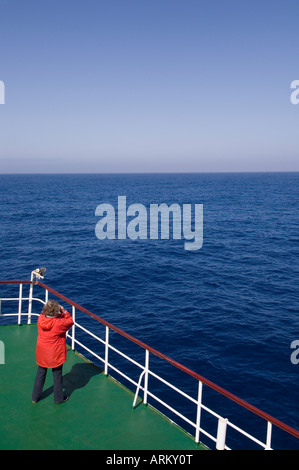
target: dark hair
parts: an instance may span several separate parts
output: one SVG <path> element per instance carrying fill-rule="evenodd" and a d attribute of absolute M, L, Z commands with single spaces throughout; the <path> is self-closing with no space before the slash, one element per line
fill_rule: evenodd
<path fill-rule="evenodd" d="M 58 302 L 54 300 L 49 300 L 44 306 L 41 313 L 45 316 L 56 317 L 61 313 L 60 310 L 60 306 Z"/>

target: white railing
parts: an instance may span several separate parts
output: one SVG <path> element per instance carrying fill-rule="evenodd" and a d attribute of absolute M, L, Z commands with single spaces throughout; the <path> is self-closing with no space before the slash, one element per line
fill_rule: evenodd
<path fill-rule="evenodd" d="M 299 439 L 299 432 L 249 404 L 183 366 L 179 363 L 173 360 L 95 315 L 84 308 L 45 285 L 39 282 L 21 281 L 0 281 L 0 285 L 19 283 L 19 296 L 14 298 L 10 297 L 0 298 L 0 313 L 1 317 L 10 316 L 17 316 L 19 326 L 22 322 L 22 316 L 27 316 L 27 324 L 31 324 L 32 315 L 38 318 L 39 314 L 32 311 L 32 302 L 46 303 L 50 292 L 70 305 L 74 324 L 68 334 L 71 344 L 71 349 L 75 350 L 75 346 L 78 345 L 103 364 L 105 376 L 112 370 L 133 384 L 136 389 L 132 405 L 135 409 L 140 391 L 144 392 L 142 402 L 147 405 L 149 396 L 195 429 L 194 438 L 196 443 L 200 443 L 200 436 L 203 435 L 213 441 L 217 450 L 230 450 L 226 443 L 227 428 L 230 427 L 266 450 L 271 450 L 272 424 L 273 424 Z M 206 385 L 264 419 L 267 424 L 265 443 L 253 436 L 209 408 L 202 403 L 203 385 Z M 150 369 L 150 354 L 156 355 L 194 378 L 197 382 L 197 398 L 192 397 L 157 374 Z M 188 400 L 196 406 L 196 413 L 194 422 L 155 395 L 149 388 L 149 376 L 153 377 Z M 145 352 L 144 363 L 140 363 L 118 349 L 109 342 L 110 329 L 143 348 Z M 109 361 L 109 355 L 110 349 L 141 370 L 138 380 L 134 380 Z M 105 326 L 105 339 L 101 338 L 83 326 L 79 324 L 76 318 L 76 310 L 86 313 Z M 76 334 L 77 328 L 100 343 L 104 346 L 104 358 L 77 339 Z M 201 417 L 202 411 L 206 411 L 218 421 L 216 437 L 212 435 L 206 430 L 201 427 Z M 6 314 L 2 312 L 2 305 L 3 301 L 18 301 L 18 312 Z M 45 292 L 44 300 L 33 296 L 33 288 L 35 284 L 41 286 Z M 29 297 L 23 297 L 23 284 L 29 284 Z M 28 307 L 27 312 L 23 313 L 22 308 L 24 301 L 28 301 Z"/>

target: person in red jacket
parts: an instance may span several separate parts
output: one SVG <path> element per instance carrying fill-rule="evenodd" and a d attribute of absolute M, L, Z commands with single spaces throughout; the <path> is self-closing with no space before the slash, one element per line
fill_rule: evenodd
<path fill-rule="evenodd" d="M 62 370 L 63 364 L 66 360 L 66 332 L 71 328 L 74 323 L 70 314 L 54 300 L 50 300 L 44 306 L 38 319 L 38 337 L 36 347 L 36 360 L 38 367 L 34 384 L 32 396 L 32 403 L 38 402 L 41 397 L 48 368 L 52 368 L 54 389 L 54 401 L 56 404 L 66 402 L 69 398 L 63 395 L 63 389 Z"/>

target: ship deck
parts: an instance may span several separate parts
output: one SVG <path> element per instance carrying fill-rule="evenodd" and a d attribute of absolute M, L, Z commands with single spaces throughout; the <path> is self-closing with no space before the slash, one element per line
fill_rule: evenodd
<path fill-rule="evenodd" d="M 0 339 L 5 345 L 5 363 L 0 365 L 0 395 L 1 411 L 0 434 L 0 450 L 94 450 L 98 449 L 109 450 L 195 450 L 207 449 L 203 444 L 197 444 L 191 436 L 152 407 L 141 403 L 133 410 L 133 393 L 76 352 L 68 349 L 67 360 L 63 369 L 64 386 L 66 394 L 71 397 L 66 403 L 55 405 L 53 399 L 53 385 L 52 372 L 48 371 L 43 394 L 41 400 L 34 405 L 31 401 L 31 393 L 36 372 L 35 349 L 37 334 L 36 325 L 0 326 Z"/>

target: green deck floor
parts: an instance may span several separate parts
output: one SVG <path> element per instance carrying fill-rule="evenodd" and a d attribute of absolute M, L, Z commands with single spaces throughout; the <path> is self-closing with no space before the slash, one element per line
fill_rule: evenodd
<path fill-rule="evenodd" d="M 0 449 L 59 449 L 152 450 L 197 450 L 206 448 L 195 443 L 192 437 L 151 407 L 142 404 L 132 410 L 133 393 L 111 378 L 105 376 L 101 370 L 70 349 L 63 370 L 65 391 L 70 395 L 70 401 L 56 406 L 53 402 L 52 372 L 48 371 L 42 400 L 36 404 L 32 404 L 31 399 L 32 388 L 36 372 L 35 349 L 37 334 L 36 325 L 24 325 L 22 326 L 0 326 L 0 339 L 5 345 L 5 364 L 0 364 Z"/>

